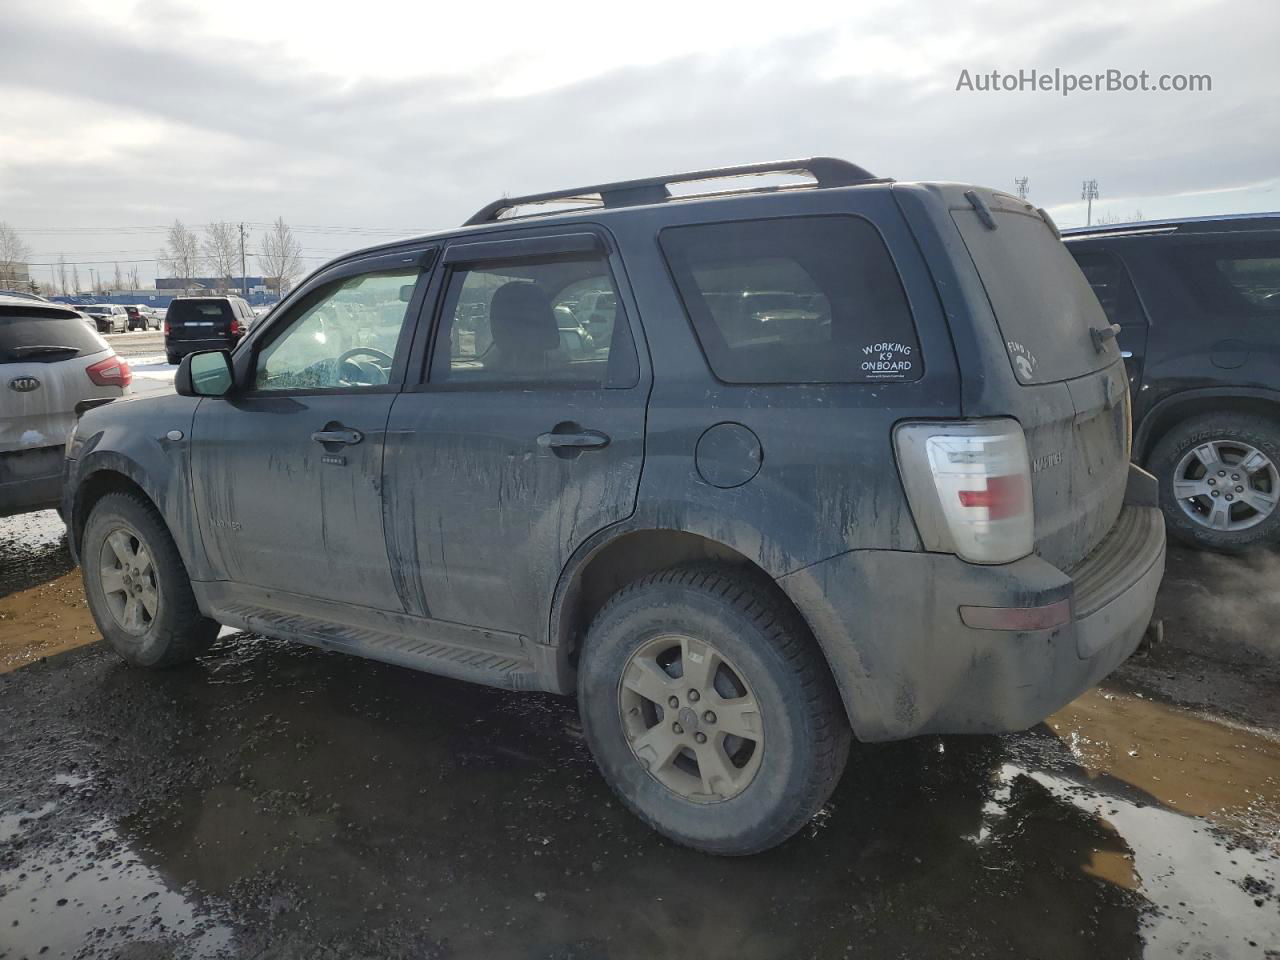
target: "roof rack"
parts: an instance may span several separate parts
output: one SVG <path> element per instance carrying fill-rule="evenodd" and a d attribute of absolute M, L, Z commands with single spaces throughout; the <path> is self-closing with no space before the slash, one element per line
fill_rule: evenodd
<path fill-rule="evenodd" d="M 881 180 L 860 166 L 841 159 L 824 157 L 811 158 L 714 168 L 670 175 L 587 186 L 516 197 L 505 197 L 488 204 L 467 220 L 464 225 L 488 223 L 504 219 L 503 214 L 517 207 L 567 201 L 578 201 L 585 207 L 600 207 L 613 208 L 665 202 L 673 198 L 668 188 L 670 184 L 702 181 L 741 176 L 784 175 L 807 175 L 813 178 L 818 188 L 838 187 Z"/>

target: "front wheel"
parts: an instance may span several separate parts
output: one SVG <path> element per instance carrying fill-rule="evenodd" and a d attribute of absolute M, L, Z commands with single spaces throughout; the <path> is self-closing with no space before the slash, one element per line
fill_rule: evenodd
<path fill-rule="evenodd" d="M 765 850 L 791 837 L 823 806 L 838 781 L 848 754 L 850 733 L 835 684 L 807 628 L 771 582 L 734 568 L 702 564 L 678 567 L 637 580 L 610 599 L 591 625 L 579 663 L 579 704 L 588 743 L 607 782 L 630 809 L 659 832 L 680 843 L 708 853 L 739 856 Z"/>
<path fill-rule="evenodd" d="M 81 567 L 88 607 L 101 633 L 122 658 L 136 666 L 163 667 L 189 661 L 206 650 L 216 637 L 219 627 L 200 613 L 185 568 L 172 538 L 156 509 L 141 497 L 126 493 L 111 493 L 95 503 L 85 528 L 81 549 Z"/>
<path fill-rule="evenodd" d="M 1280 540 L 1280 423 L 1265 417 L 1231 413 L 1215 413 L 1196 417 L 1177 425 L 1158 442 L 1147 464 L 1159 480 L 1161 502 L 1170 533 L 1189 545 L 1231 552 Z"/>

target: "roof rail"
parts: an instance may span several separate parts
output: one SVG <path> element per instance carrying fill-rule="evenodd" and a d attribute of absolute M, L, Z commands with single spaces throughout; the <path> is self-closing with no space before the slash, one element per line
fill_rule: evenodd
<path fill-rule="evenodd" d="M 741 176 L 780 175 L 810 175 L 819 188 L 839 187 L 880 180 L 862 167 L 841 159 L 825 157 L 759 163 L 706 169 L 677 174 L 587 186 L 516 197 L 505 197 L 488 204 L 467 220 L 464 226 L 494 222 L 502 218 L 504 213 L 517 207 L 574 200 L 581 201 L 583 206 L 612 208 L 665 202 L 672 199 L 669 184 L 702 181 Z"/>

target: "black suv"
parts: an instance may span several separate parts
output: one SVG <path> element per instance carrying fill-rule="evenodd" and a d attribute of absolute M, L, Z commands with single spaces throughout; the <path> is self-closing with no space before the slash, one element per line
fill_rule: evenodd
<path fill-rule="evenodd" d="M 214 349 L 232 349 L 239 343 L 255 320 L 252 309 L 243 298 L 232 296 L 175 298 L 169 305 L 163 326 L 166 356 L 169 364 L 177 364 L 183 356 L 196 351 Z"/>
<path fill-rule="evenodd" d="M 1159 478 L 1162 504 L 1172 534 L 1194 545 L 1231 551 L 1280 539 L 1280 328 L 1280 214 L 1135 223 L 1064 231 L 1064 237 L 1109 317 L 1117 326 L 1133 398 L 1134 458 Z"/>
<path fill-rule="evenodd" d="M 577 694 L 587 740 L 606 779 L 634 812 L 668 836 L 705 851 L 742 855 L 784 841 L 822 806 L 843 770 L 851 736 L 872 742 L 934 732 L 991 732 L 1028 728 L 1096 682 L 1132 653 L 1147 627 L 1164 567 L 1165 535 L 1153 478 L 1129 464 L 1128 392 L 1113 329 L 1047 216 L 1014 196 L 952 184 L 892 183 L 841 160 L 817 159 L 706 171 L 494 201 L 462 227 L 350 254 L 313 273 L 236 348 L 184 357 L 175 392 L 88 411 L 69 445 L 63 508 L 96 623 L 130 663 L 164 667 L 203 654 L 222 624 L 513 690 Z M 671 197 L 669 184 L 763 173 L 805 175 L 797 187 Z M 591 351 L 566 350 L 558 318 L 584 304 L 610 315 L 593 330 Z M 545 204 L 569 200 L 579 209 L 547 214 Z"/>

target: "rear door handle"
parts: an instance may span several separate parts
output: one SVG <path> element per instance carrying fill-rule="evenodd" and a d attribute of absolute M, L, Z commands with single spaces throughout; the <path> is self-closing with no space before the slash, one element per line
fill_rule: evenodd
<path fill-rule="evenodd" d="M 553 449 L 568 448 L 579 450 L 605 448 L 610 442 L 610 437 L 598 431 L 585 430 L 580 432 L 564 433 L 547 432 L 537 436 L 537 442 L 540 447 Z"/>
<path fill-rule="evenodd" d="M 313 441 L 324 444 L 333 443 L 352 445 L 360 443 L 364 438 L 363 434 L 356 430 L 344 428 L 338 429 L 327 429 L 315 432 L 311 436 Z"/>

